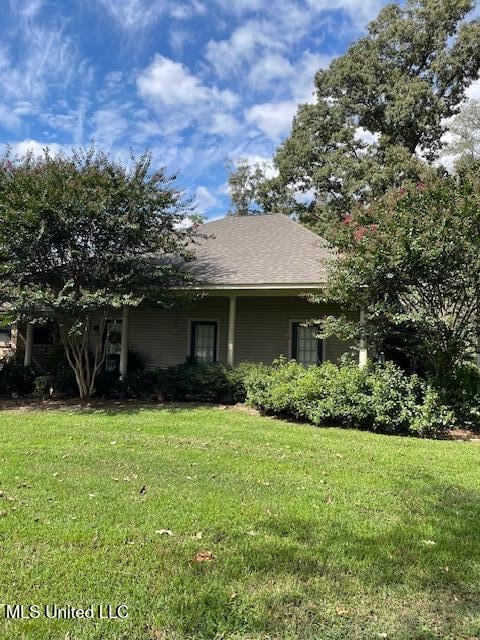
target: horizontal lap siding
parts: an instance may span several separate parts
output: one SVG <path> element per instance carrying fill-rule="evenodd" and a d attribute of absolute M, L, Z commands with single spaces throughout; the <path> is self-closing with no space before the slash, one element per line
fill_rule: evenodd
<path fill-rule="evenodd" d="M 137 352 L 142 356 L 148 368 L 170 366 L 184 362 L 189 352 L 189 331 L 190 320 L 217 320 L 219 324 L 218 340 L 219 344 L 219 361 L 226 361 L 226 329 L 228 322 L 228 313 L 227 300 L 223 298 L 213 298 L 203 300 L 190 309 L 173 311 L 167 311 L 145 308 L 135 309 L 130 312 L 129 331 L 129 349 Z"/>
<path fill-rule="evenodd" d="M 320 318 L 327 315 L 338 313 L 334 306 L 312 304 L 300 297 L 284 298 L 280 297 L 260 298 L 253 297 L 249 298 L 239 298 L 237 302 L 237 314 L 235 356 L 236 362 L 249 361 L 257 361 L 269 363 L 280 355 L 291 357 L 291 321 L 300 321 Z M 327 360 L 337 361 L 342 355 L 350 350 L 350 344 L 341 341 L 336 338 L 327 338 L 325 348 L 325 356 Z"/>
<path fill-rule="evenodd" d="M 148 368 L 170 366 L 184 362 L 189 352 L 189 333 L 191 320 L 217 320 L 219 324 L 218 338 L 219 346 L 218 358 L 222 362 L 226 362 L 229 300 L 223 297 L 210 297 L 201 301 L 191 308 L 174 311 L 166 311 L 144 308 L 130 310 L 129 331 L 129 350 L 140 353 Z M 335 313 L 335 307 L 326 305 L 314 305 L 299 297 L 238 297 L 237 304 L 235 343 L 235 362 L 252 361 L 269 363 L 280 355 L 291 357 L 290 332 L 290 322 L 294 320 L 307 320 Z M 335 338 L 328 338 L 326 342 L 325 355 L 327 360 L 337 361 L 344 353 L 350 351 L 350 345 Z"/>

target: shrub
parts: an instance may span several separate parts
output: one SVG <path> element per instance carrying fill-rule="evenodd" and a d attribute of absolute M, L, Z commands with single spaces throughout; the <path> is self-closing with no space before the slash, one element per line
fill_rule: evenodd
<path fill-rule="evenodd" d="M 230 404 L 244 401 L 246 397 L 245 380 L 250 371 L 259 367 L 259 365 L 246 363 L 233 367 L 219 363 L 198 363 L 187 361 L 186 363 L 164 369 L 156 369 L 153 384 L 157 393 L 162 393 L 167 399 L 178 401 L 220 402 Z"/>
<path fill-rule="evenodd" d="M 248 402 L 264 412 L 280 415 L 291 419 L 304 420 L 319 425 L 353 427 L 388 433 L 408 433 L 424 436 L 434 436 L 453 426 L 455 422 L 454 414 L 442 403 L 438 392 L 415 375 L 407 375 L 391 362 L 384 365 L 372 365 L 362 370 L 354 363 L 338 365 L 326 363 L 319 367 L 306 368 L 296 363 L 279 360 L 270 367 L 252 369 L 245 377 Z"/>
<path fill-rule="evenodd" d="M 474 362 L 458 365 L 451 373 L 447 380 L 438 381 L 432 378 L 432 383 L 437 389 L 440 396 L 445 404 L 452 407 L 456 414 L 463 423 L 476 426 L 480 425 L 480 369 Z"/>
<path fill-rule="evenodd" d="M 12 358 L 5 363 L 0 371 L 0 394 L 5 395 L 10 395 L 14 394 L 23 395 L 27 395 L 32 393 L 34 388 L 34 382 L 36 375 L 35 369 L 31 367 L 26 367 L 21 363 Z"/>
<path fill-rule="evenodd" d="M 159 391 L 159 375 L 157 371 L 152 371 L 141 369 L 138 370 L 129 372 L 123 382 L 123 390 L 128 397 L 140 399 L 149 399 Z"/>
<path fill-rule="evenodd" d="M 146 388 L 144 396 L 139 394 L 141 383 L 141 373 L 143 373 L 145 367 L 143 359 L 139 353 L 129 350 L 128 355 L 128 371 L 125 380 L 121 382 L 118 369 L 108 370 L 104 369 L 97 374 L 95 381 L 95 395 L 99 397 L 116 397 L 126 395 L 129 383 L 133 393 L 132 397 L 147 397 L 148 391 Z"/>

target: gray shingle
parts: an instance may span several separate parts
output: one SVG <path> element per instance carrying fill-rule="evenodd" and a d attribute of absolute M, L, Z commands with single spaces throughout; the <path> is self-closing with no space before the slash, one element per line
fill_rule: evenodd
<path fill-rule="evenodd" d="M 230 216 L 200 226 L 198 231 L 208 237 L 199 239 L 194 248 L 196 259 L 193 266 L 198 280 L 205 285 L 248 286 L 271 285 L 312 285 L 321 284 L 326 281 L 326 262 L 332 258 L 334 254 L 325 240 L 283 214 L 270 215 Z"/>

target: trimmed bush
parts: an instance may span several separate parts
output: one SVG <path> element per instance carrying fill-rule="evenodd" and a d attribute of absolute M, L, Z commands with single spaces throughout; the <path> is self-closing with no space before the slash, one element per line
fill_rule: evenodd
<path fill-rule="evenodd" d="M 455 415 L 442 403 L 438 392 L 415 375 L 408 376 L 392 363 L 384 365 L 374 365 L 361 369 L 355 364 L 343 364 L 339 366 L 332 363 L 326 363 L 319 367 L 306 368 L 296 363 L 279 360 L 274 365 L 250 370 L 245 377 L 245 383 L 248 402 L 262 411 L 292 419 L 308 421 L 316 425 L 352 427 L 387 433 L 408 434 L 426 436 L 436 436 L 455 425 Z"/>
<path fill-rule="evenodd" d="M 27 395 L 32 393 L 34 388 L 34 381 L 37 375 L 33 367 L 26 367 L 21 363 L 12 358 L 6 362 L 4 364 L 0 371 L 0 395 Z"/>
<path fill-rule="evenodd" d="M 219 363 L 197 363 L 187 362 L 187 363 L 163 370 L 157 370 L 158 392 L 162 393 L 169 399 L 176 401 L 220 402 L 228 404 L 245 401 L 246 394 L 244 379 L 248 371 L 257 366 L 246 363 L 235 368 Z"/>

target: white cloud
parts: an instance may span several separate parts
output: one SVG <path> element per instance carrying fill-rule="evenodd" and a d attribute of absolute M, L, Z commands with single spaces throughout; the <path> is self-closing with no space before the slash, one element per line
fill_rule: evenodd
<path fill-rule="evenodd" d="M 217 0 L 217 4 L 226 12 L 233 12 L 237 14 L 242 14 L 246 12 L 260 11 L 261 10 L 268 6 L 268 2 L 265 0 Z"/>
<path fill-rule="evenodd" d="M 248 75 L 248 83 L 255 89 L 266 89 L 274 80 L 282 80 L 282 82 L 288 82 L 288 79 L 294 74 L 294 70 L 288 59 L 277 53 L 267 53 L 266 55 L 259 58 L 252 66 Z"/>
<path fill-rule="evenodd" d="M 294 73 L 290 84 L 290 88 L 292 96 L 298 103 L 310 103 L 314 101 L 314 80 L 316 72 L 320 69 L 328 67 L 332 59 L 332 55 L 320 54 L 316 54 L 307 50 L 294 62 Z"/>
<path fill-rule="evenodd" d="M 160 15 L 164 12 L 166 4 L 164 0 L 96 0 L 101 7 L 110 14 L 121 28 L 126 31 L 134 32 L 152 26 L 158 19 Z"/>
<path fill-rule="evenodd" d="M 205 15 L 207 11 L 205 5 L 197 0 L 192 0 L 187 3 L 175 3 L 172 7 L 170 11 L 170 16 L 177 20 L 187 20 L 195 16 Z"/>
<path fill-rule="evenodd" d="M 214 208 L 220 204 L 218 198 L 214 196 L 208 188 L 204 186 L 198 186 L 195 193 L 195 202 L 196 208 L 200 213 L 204 214 L 210 209 Z"/>
<path fill-rule="evenodd" d="M 65 145 L 49 142 L 42 142 L 32 139 L 24 139 L 24 140 L 12 142 L 9 145 L 14 155 L 19 156 L 23 156 L 27 153 L 31 152 L 35 156 L 42 156 L 47 147 L 51 155 L 55 155 L 59 153 L 70 151 Z"/>
<path fill-rule="evenodd" d="M 465 93 L 467 98 L 472 99 L 480 100 L 480 79 L 475 81 L 467 88 L 467 89 Z"/>
<path fill-rule="evenodd" d="M 8 130 L 15 130 L 19 128 L 21 122 L 21 118 L 17 114 L 4 104 L 0 103 L 0 125 Z"/>
<path fill-rule="evenodd" d="M 92 124 L 93 126 L 92 137 L 95 142 L 104 148 L 110 149 L 115 142 L 122 138 L 129 125 L 126 119 L 119 113 L 119 109 L 109 108 L 105 109 L 100 109 L 95 112 L 92 117 Z"/>
<path fill-rule="evenodd" d="M 61 31 L 50 31 L 36 27 L 28 30 L 25 38 L 26 42 L 22 49 L 22 57 L 20 61 L 13 61 L 8 52 L 5 48 L 0 56 L 0 86 L 5 96 L 17 99 L 37 100 L 44 97 L 49 87 L 56 83 L 68 84 L 72 72 L 77 66 L 74 62 L 74 53 L 70 40 L 64 37 Z"/>
<path fill-rule="evenodd" d="M 364 23 L 371 20 L 376 17 L 381 8 L 386 3 L 381 0 L 306 0 L 309 7 L 316 12 L 331 11 L 342 11 L 349 15 L 350 18 L 357 23 Z"/>
<path fill-rule="evenodd" d="M 208 132 L 213 135 L 224 136 L 231 136 L 237 134 L 241 127 L 240 124 L 231 114 L 223 112 L 213 113 L 209 126 L 208 124 Z"/>
<path fill-rule="evenodd" d="M 220 103 L 227 108 L 233 108 L 238 100 L 230 90 L 220 90 L 215 87 L 207 87 L 182 64 L 157 53 L 152 63 L 140 74 L 137 80 L 139 95 L 155 104 L 169 108 L 185 106 L 192 106 L 204 103 Z"/>
<path fill-rule="evenodd" d="M 278 141 L 289 132 L 293 117 L 297 110 L 297 102 L 289 100 L 275 103 L 271 102 L 256 105 L 247 110 L 245 114 L 246 119 L 249 123 L 253 124 L 273 141 Z"/>
<path fill-rule="evenodd" d="M 363 142 L 368 145 L 372 145 L 377 143 L 380 137 L 378 133 L 374 133 L 362 127 L 358 127 L 355 132 L 355 139 Z"/>
<path fill-rule="evenodd" d="M 192 40 L 192 34 L 188 30 L 179 28 L 175 28 L 170 30 L 169 41 L 172 52 L 178 55 L 182 54 L 186 43 Z"/>
<path fill-rule="evenodd" d="M 254 59 L 258 47 L 262 47 L 272 49 L 279 47 L 280 43 L 271 37 L 266 31 L 265 24 L 260 22 L 251 20 L 243 24 L 233 31 L 232 35 L 228 39 L 219 41 L 211 40 L 208 43 L 205 57 L 208 62 L 217 75 L 222 78 L 226 78 L 233 73 L 239 73 L 244 63 Z"/>
<path fill-rule="evenodd" d="M 25 19 L 31 19 L 35 17 L 40 11 L 44 4 L 44 0 L 10 0 L 10 6 L 11 10 L 16 11 L 19 15 Z"/>

